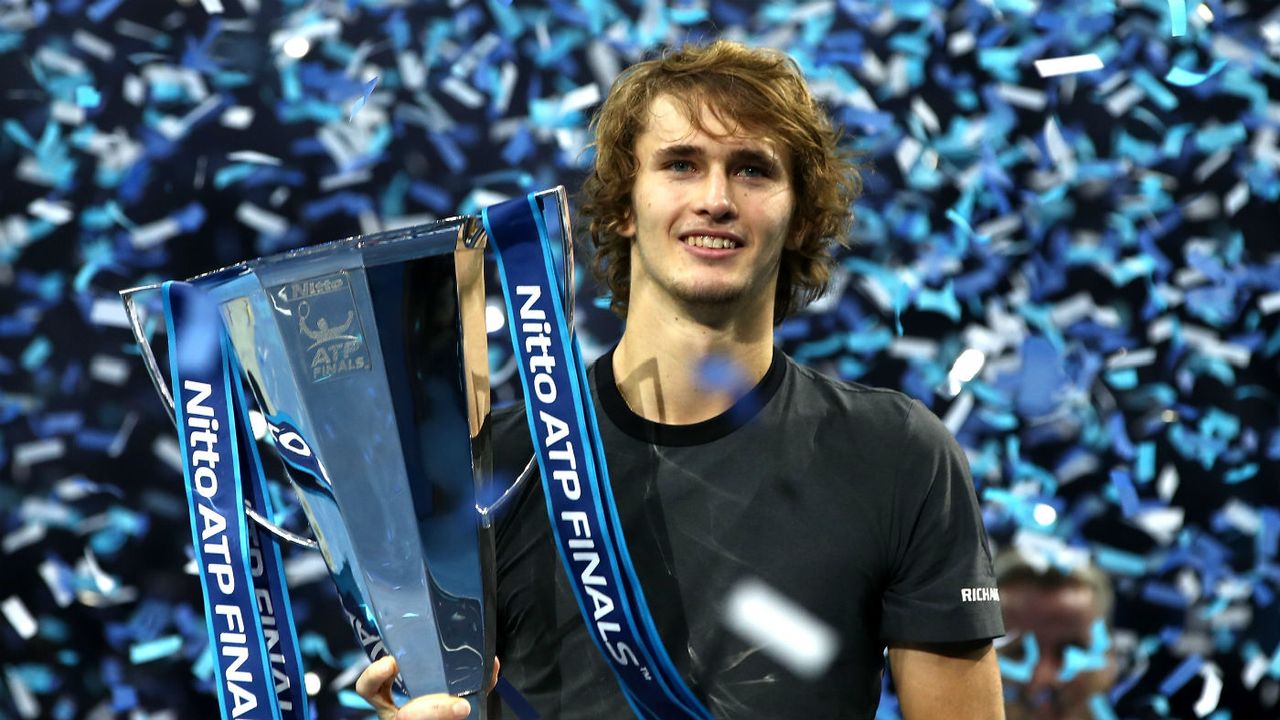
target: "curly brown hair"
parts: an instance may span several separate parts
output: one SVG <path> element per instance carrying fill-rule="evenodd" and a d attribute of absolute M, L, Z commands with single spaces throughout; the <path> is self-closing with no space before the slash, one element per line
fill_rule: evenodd
<path fill-rule="evenodd" d="M 840 145 L 840 135 L 811 93 L 795 61 L 779 51 L 753 48 L 725 40 L 705 45 L 684 47 L 629 67 L 615 81 L 605 101 L 591 122 L 595 160 L 581 192 L 580 209 L 595 251 L 592 269 L 597 281 L 611 290 L 611 309 L 622 318 L 626 316 L 629 297 L 631 239 L 618 234 L 631 218 L 633 184 L 640 164 L 635 153 L 637 138 L 645 130 L 645 111 L 659 95 L 668 97 L 698 130 L 705 132 L 700 111 L 707 108 L 726 129 L 773 137 L 790 151 L 795 200 L 790 231 L 794 239 L 783 250 L 774 306 L 775 324 L 824 293 L 833 263 L 832 245 L 846 245 L 853 218 L 852 204 L 861 193 L 862 179 L 852 153 Z"/>

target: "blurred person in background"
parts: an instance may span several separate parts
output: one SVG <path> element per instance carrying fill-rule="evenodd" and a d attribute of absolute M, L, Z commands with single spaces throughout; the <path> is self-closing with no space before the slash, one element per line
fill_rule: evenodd
<path fill-rule="evenodd" d="M 1114 595 L 1109 577 L 1097 567 L 1087 564 L 1068 569 L 1033 562 L 1016 549 L 999 552 L 994 562 L 1006 634 L 997 644 L 1001 659 L 1008 720 L 1093 720 L 1095 714 L 1091 707 L 1095 695 L 1106 695 L 1118 677 L 1115 653 L 1110 637 Z"/>

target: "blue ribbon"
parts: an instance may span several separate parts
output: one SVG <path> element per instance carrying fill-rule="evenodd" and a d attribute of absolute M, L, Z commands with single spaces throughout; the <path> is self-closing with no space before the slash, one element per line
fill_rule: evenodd
<path fill-rule="evenodd" d="M 280 708 L 270 683 L 271 671 L 256 601 L 249 556 L 250 549 L 240 481 L 241 462 L 230 370 L 222 340 L 222 324 L 216 307 L 200 290 L 190 284 L 169 282 L 163 288 L 175 407 L 196 560 L 204 599 L 206 621 L 215 660 L 217 694 L 222 718 L 261 717 L 264 712 L 273 718 L 280 718 Z"/>
<path fill-rule="evenodd" d="M 541 475 L 555 542 L 588 631 L 619 682 L 626 699 L 638 717 L 664 720 L 686 718 L 708 720 L 712 717 L 683 681 L 661 642 L 631 562 L 611 492 L 604 454 L 578 344 L 567 326 L 547 230 L 536 196 L 532 194 L 488 208 L 482 212 L 485 229 L 495 248 L 507 309 L 507 315 L 519 364 L 529 426 Z"/>
<path fill-rule="evenodd" d="M 308 704 L 299 645 L 279 545 L 255 525 L 250 533 L 250 568 L 254 586 L 254 593 L 271 671 L 271 683 L 274 689 L 281 716 L 285 720 L 309 720 Z M 243 431 L 237 433 L 242 464 L 248 480 L 247 484 L 252 506 L 264 517 L 273 518 L 270 494 L 257 445 L 249 429 L 248 408 L 243 389 L 239 364 L 224 332 L 221 349 L 229 365 L 237 418 Z"/>

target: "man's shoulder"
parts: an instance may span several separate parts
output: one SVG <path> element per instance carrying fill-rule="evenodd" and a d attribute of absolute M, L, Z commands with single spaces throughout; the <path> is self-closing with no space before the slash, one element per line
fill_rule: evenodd
<path fill-rule="evenodd" d="M 953 436 L 937 415 L 920 401 L 901 391 L 833 378 L 816 369 L 801 365 L 788 358 L 792 366 L 790 376 L 795 379 L 787 412 L 793 416 L 808 417 L 819 423 L 825 432 L 844 432 L 884 439 L 883 448 L 896 448 L 901 452 L 950 450 L 955 443 Z"/>
<path fill-rule="evenodd" d="M 793 378 L 792 401 L 796 403 L 811 403 L 818 408 L 844 410 L 855 418 L 872 417 L 882 424 L 891 416 L 905 421 L 908 415 L 916 411 L 920 404 L 910 396 L 898 390 L 873 386 L 832 377 L 814 368 L 803 365 L 787 356 L 786 361 L 791 365 L 789 376 Z"/>

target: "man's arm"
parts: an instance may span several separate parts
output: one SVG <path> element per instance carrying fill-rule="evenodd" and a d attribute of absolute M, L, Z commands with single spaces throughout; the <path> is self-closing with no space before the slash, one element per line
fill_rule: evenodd
<path fill-rule="evenodd" d="M 974 643 L 910 643 L 892 644 L 889 649 L 889 662 L 904 720 L 1003 720 L 1004 714 L 1000 673 L 996 653 L 990 640 Z"/>

